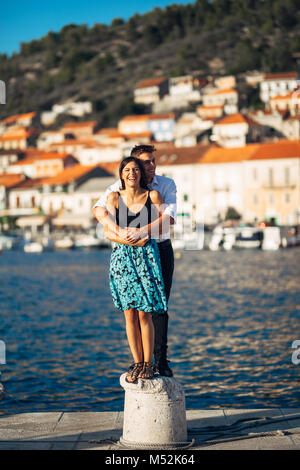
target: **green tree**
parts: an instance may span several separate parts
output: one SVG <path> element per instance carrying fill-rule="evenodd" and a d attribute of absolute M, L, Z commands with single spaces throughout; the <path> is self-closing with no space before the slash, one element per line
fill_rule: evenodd
<path fill-rule="evenodd" d="M 140 34 L 138 30 L 138 15 L 135 15 L 129 19 L 126 25 L 126 31 L 127 37 L 129 41 L 133 42 L 139 39 L 140 38 Z"/>
<path fill-rule="evenodd" d="M 121 18 L 114 18 L 111 23 L 111 25 L 113 28 L 116 27 L 121 26 L 125 23 L 123 19 Z"/>
<path fill-rule="evenodd" d="M 152 47 L 158 46 L 162 42 L 162 38 L 159 30 L 157 26 L 153 24 L 150 24 L 145 27 L 143 36 L 146 42 L 147 46 Z"/>
<path fill-rule="evenodd" d="M 225 216 L 225 220 L 240 220 L 241 218 L 241 214 L 233 207 L 228 207 Z"/>
<path fill-rule="evenodd" d="M 44 63 L 46 68 L 48 69 L 55 68 L 59 63 L 59 58 L 55 50 L 49 49 L 45 54 L 45 59 Z"/>

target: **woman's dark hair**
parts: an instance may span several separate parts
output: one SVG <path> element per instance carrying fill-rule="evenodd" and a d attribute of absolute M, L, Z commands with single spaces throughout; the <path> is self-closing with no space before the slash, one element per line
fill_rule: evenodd
<path fill-rule="evenodd" d="M 121 189 L 125 189 L 125 184 L 123 179 L 122 178 L 122 172 L 125 167 L 128 163 L 133 162 L 139 167 L 141 175 L 140 184 L 141 188 L 148 189 L 146 177 L 144 169 L 142 164 L 138 159 L 138 158 L 131 156 L 128 157 L 125 157 L 121 162 L 119 169 L 119 177 L 121 181 Z"/>

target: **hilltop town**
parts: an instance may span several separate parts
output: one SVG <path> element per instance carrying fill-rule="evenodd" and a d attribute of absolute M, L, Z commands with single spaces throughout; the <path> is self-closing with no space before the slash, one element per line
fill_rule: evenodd
<path fill-rule="evenodd" d="M 54 229 L 58 227 L 70 227 L 89 228 L 96 224 L 91 212 L 93 204 L 116 178 L 120 160 L 129 154 L 133 145 L 150 143 L 156 147 L 157 173 L 174 179 L 178 189 L 178 223 L 188 219 L 193 224 L 202 223 L 210 225 L 234 216 L 251 223 L 272 220 L 281 225 L 298 225 L 300 218 L 300 90 L 297 72 L 270 73 L 254 72 L 244 75 L 247 92 L 259 95 L 261 106 L 256 110 L 246 107 L 247 96 L 241 95 L 234 75 L 218 77 L 209 76 L 204 78 L 196 73 L 175 77 L 157 77 L 137 82 L 133 90 L 134 103 L 145 105 L 151 110 L 148 114 L 128 115 L 121 118 L 115 128 L 101 127 L 97 121 L 88 119 L 92 109 L 90 101 L 56 103 L 51 109 L 40 112 L 30 109 L 24 114 L 6 116 L 0 123 L 0 223 L 3 230 L 19 227 L 40 226 L 49 220 Z M 61 115 L 71 117 L 64 125 L 59 125 Z"/>

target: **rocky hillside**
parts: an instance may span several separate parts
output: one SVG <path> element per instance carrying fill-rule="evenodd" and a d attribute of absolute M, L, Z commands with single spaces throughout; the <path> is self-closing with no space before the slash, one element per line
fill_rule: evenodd
<path fill-rule="evenodd" d="M 156 8 L 148 14 L 133 16 L 126 22 L 116 17 L 109 26 L 99 23 L 90 28 L 85 25 L 68 24 L 57 32 L 50 32 L 40 39 L 21 44 L 20 52 L 10 57 L 0 53 L 0 78 L 7 84 L 7 104 L 0 107 L 0 117 L 17 113 L 50 109 L 53 104 L 63 102 L 67 99 L 78 100 L 92 100 L 94 113 L 89 117 L 98 119 L 104 126 L 113 126 L 123 116 L 129 113 L 141 113 L 148 110 L 133 103 L 133 87 L 141 79 L 158 76 L 175 76 L 199 70 L 203 75 L 239 74 L 249 70 L 259 70 L 267 72 L 294 71 L 299 67 L 300 52 L 299 13 L 296 0 L 199 0 L 189 5 L 173 5 L 163 9 Z"/>

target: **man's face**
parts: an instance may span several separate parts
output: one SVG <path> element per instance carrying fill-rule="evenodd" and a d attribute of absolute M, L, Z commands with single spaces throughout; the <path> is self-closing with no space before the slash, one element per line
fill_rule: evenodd
<path fill-rule="evenodd" d="M 151 183 L 154 177 L 156 168 L 156 164 L 154 155 L 151 153 L 143 153 L 137 157 L 139 158 L 139 159 L 143 165 L 147 180 L 147 183 Z"/>

